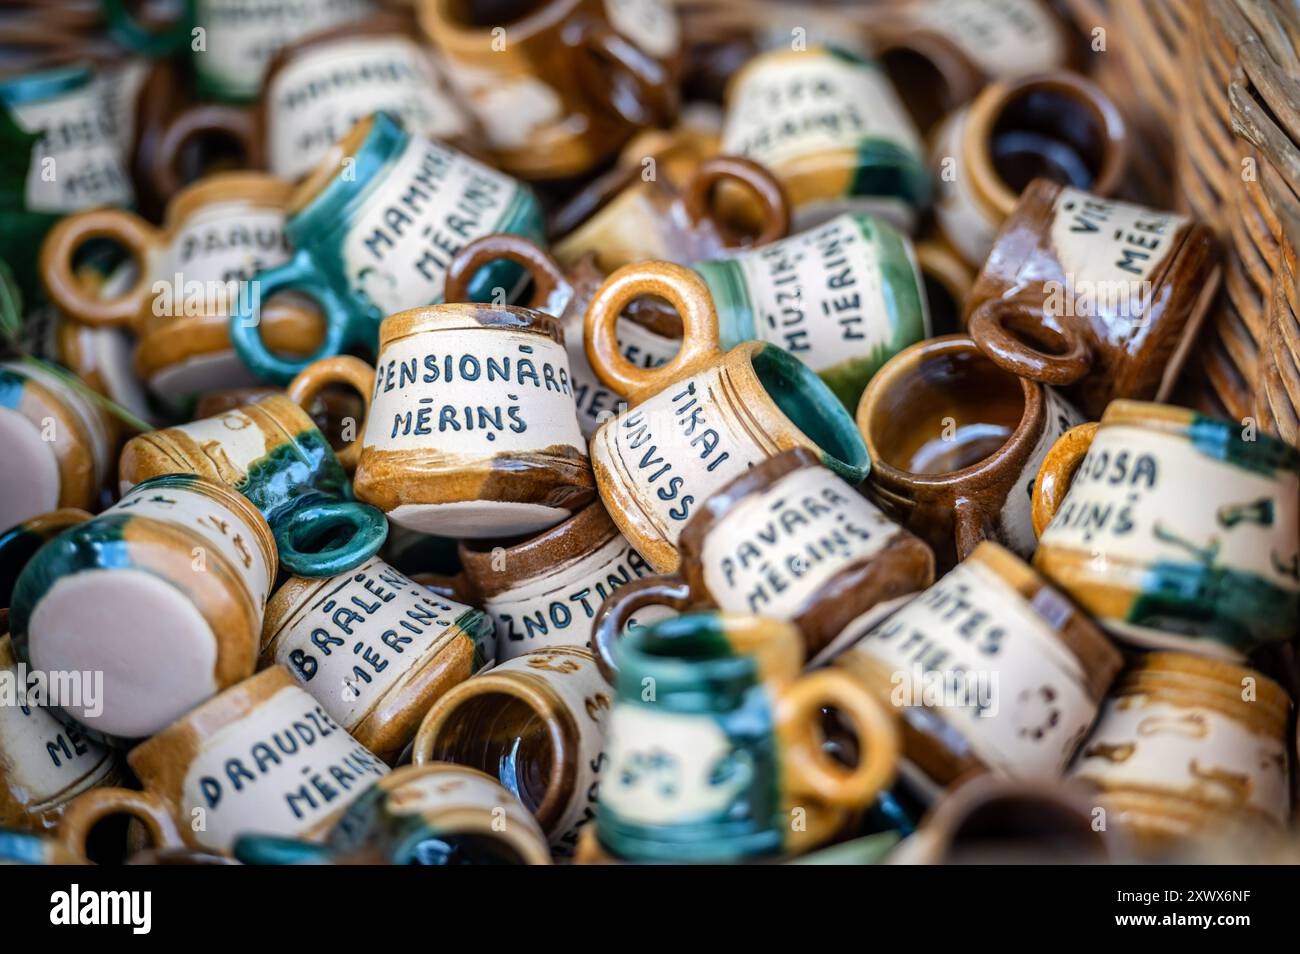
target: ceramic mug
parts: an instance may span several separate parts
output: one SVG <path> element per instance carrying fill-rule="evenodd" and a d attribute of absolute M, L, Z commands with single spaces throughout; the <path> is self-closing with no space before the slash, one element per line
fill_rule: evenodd
<path fill-rule="evenodd" d="M 50 712 L 64 721 L 75 720 L 94 738 L 117 745 L 152 735 L 195 706 L 252 673 L 266 601 L 276 567 L 276 544 L 264 519 L 246 499 L 222 484 L 191 475 L 172 474 L 141 483 L 98 517 L 68 529 L 41 548 L 27 564 L 15 585 L 10 621 L 15 656 L 34 670 L 49 673 L 79 673 L 95 680 Z"/>
<path fill-rule="evenodd" d="M 347 23 L 305 36 L 281 49 L 269 63 L 258 106 L 258 137 L 264 153 L 263 165 L 275 175 L 292 182 L 309 173 L 354 124 L 374 112 L 383 111 L 396 118 L 410 133 L 436 140 L 472 145 L 476 139 L 473 124 L 448 89 L 440 62 L 431 50 L 419 42 L 408 17 L 383 13 L 360 23 Z"/>
<path fill-rule="evenodd" d="M 453 688 L 429 709 L 418 731 L 412 752 L 415 766 L 444 761 L 470 766 L 493 776 L 533 814 L 548 837 L 553 853 L 560 857 L 573 856 L 581 828 L 593 818 L 597 791 L 607 759 L 602 755 L 611 702 L 608 687 L 588 650 L 575 647 L 553 647 L 513 658 Z"/>
<path fill-rule="evenodd" d="M 483 127 L 494 166 L 527 179 L 562 179 L 581 175 L 614 154 L 635 128 L 667 124 L 676 112 L 681 37 L 675 11 L 662 0 L 507 0 L 497 3 L 421 0 L 417 6 L 421 25 L 445 59 L 449 79 Z"/>
<path fill-rule="evenodd" d="M 298 38 L 342 23 L 361 21 L 376 10 L 371 0 L 182 0 L 182 15 L 167 27 L 156 29 L 138 19 L 127 0 L 102 0 L 113 36 L 135 52 L 155 57 L 191 50 L 200 92 L 207 97 L 229 101 L 252 101 L 261 89 L 267 64 L 277 50 Z M 194 45 L 199 36 L 203 45 Z"/>
<path fill-rule="evenodd" d="M 615 640 L 626 630 L 631 614 L 649 605 L 669 605 L 679 610 L 711 608 L 790 621 L 798 627 L 807 659 L 818 656 L 845 630 L 865 626 L 934 581 L 934 558 L 927 545 L 893 522 L 806 449 L 799 446 L 758 463 L 710 496 L 684 529 L 679 542 L 682 563 L 676 575 L 640 578 L 610 595 L 600 610 L 592 644 L 608 680 L 615 682 Z"/>
<path fill-rule="evenodd" d="M 1258 672 L 1224 662 L 1176 652 L 1154 652 L 1138 656 L 1114 689 L 1072 770 L 1072 776 L 1093 786 L 1102 807 L 1108 809 L 1142 849 L 1160 851 L 1179 839 L 1212 836 L 1236 828 L 1259 831 L 1269 838 L 1280 837 L 1291 819 L 1287 732 L 1291 701 L 1280 685 Z"/>
<path fill-rule="evenodd" d="M 864 808 L 894 776 L 898 736 L 888 714 L 845 674 L 826 670 L 802 676 L 803 645 L 793 624 L 748 615 L 701 613 L 678 617 L 630 632 L 617 646 L 619 674 L 606 751 L 607 766 L 601 785 L 596 828 L 598 843 L 615 857 L 635 862 L 736 861 L 803 851 L 829 839 L 853 811 Z M 818 743 L 822 709 L 831 705 L 850 722 L 861 744 L 858 763 L 850 768 L 825 755 Z"/>
<path fill-rule="evenodd" d="M 726 114 L 721 143 L 722 152 L 751 158 L 771 170 L 789 195 L 796 230 L 804 230 L 849 210 L 882 217 L 906 233 L 912 231 L 918 214 L 929 204 L 930 184 L 921 142 L 912 121 L 880 67 L 863 55 L 836 47 L 812 46 L 805 50 L 773 50 L 754 57 L 735 73 L 728 84 Z"/>
<path fill-rule="evenodd" d="M 0 444 L 4 449 L 4 466 L 0 468 L 0 526 L 8 528 L 28 518 L 60 508 L 95 509 L 111 460 L 113 435 L 106 415 L 89 398 L 37 361 L 0 361 Z"/>
<path fill-rule="evenodd" d="M 447 301 L 468 301 L 470 281 L 487 263 L 503 259 L 519 264 L 531 278 L 531 295 L 526 306 L 561 319 L 578 421 L 584 436 L 589 439 L 596 429 L 617 411 L 620 399 L 595 376 L 586 357 L 584 324 L 585 313 L 592 298 L 607 276 L 596 266 L 594 254 L 584 255 L 566 270 L 535 243 L 521 236 L 501 232 L 478 239 L 466 246 L 453 259 L 447 275 L 446 290 Z M 669 361 L 680 346 L 681 322 L 676 314 L 643 300 L 632 304 L 617 321 L 617 336 L 625 358 L 646 367 L 657 367 Z"/>
<path fill-rule="evenodd" d="M 1044 0 L 905 0 L 871 26 L 876 56 L 922 133 L 929 131 L 941 118 L 971 100 L 986 84 L 1066 66 L 1072 39 L 1065 24 Z"/>
<path fill-rule="evenodd" d="M 552 215 L 548 229 L 555 237 L 551 251 L 561 264 L 569 267 L 586 254 L 593 254 L 599 267 L 607 273 L 627 264 L 649 260 L 687 262 L 720 255 L 732 248 L 762 246 L 788 235 L 791 209 L 780 184 L 767 169 L 745 158 L 722 155 L 702 160 L 683 187 L 679 188 L 665 175 L 647 179 L 641 167 L 613 170 L 609 178 L 580 194 Z M 715 191 L 726 196 L 728 188 L 755 207 L 733 211 L 713 200 Z"/>
<path fill-rule="evenodd" d="M 414 735 L 423 714 L 442 694 L 494 660 L 493 622 L 481 611 L 431 593 L 378 558 L 373 558 L 339 576 L 325 579 L 295 577 L 286 581 L 268 603 L 262 636 L 260 666 L 282 665 L 317 699 L 328 714 L 364 746 L 391 765 Z"/>
<path fill-rule="evenodd" d="M 936 218 L 947 241 L 972 267 L 979 267 L 991 252 L 999 228 L 1012 211 L 1022 190 L 1035 178 L 1043 177 L 1102 196 L 1109 196 L 1123 184 L 1129 148 L 1128 132 L 1120 111 L 1100 89 L 1078 73 L 1056 70 L 990 84 L 967 106 L 944 119 L 931 138 L 930 158 L 938 179 Z"/>
<path fill-rule="evenodd" d="M 379 324 L 386 315 L 442 301 L 446 269 L 453 255 L 468 242 L 482 234 L 505 231 L 541 238 L 540 211 L 532 194 L 514 180 L 450 148 L 407 132 L 387 113 L 377 113 L 359 122 L 296 188 L 288 203 L 285 230 L 296 251 L 288 262 L 254 276 L 264 300 L 283 290 L 298 290 L 318 302 L 326 317 L 325 343 L 309 358 L 299 361 L 273 352 L 264 338 L 255 302 L 240 302 L 230 315 L 230 338 L 243 361 L 260 379 L 284 384 L 311 362 L 357 346 L 374 350 Z M 489 289 L 514 285 L 518 269 L 505 263 L 487 270 L 471 290 L 475 299 L 486 299 Z"/>
<path fill-rule="evenodd" d="M 942 571 L 965 557 L 984 539 L 993 539 L 1026 559 L 1033 554 L 1036 543 L 1031 522 L 1030 492 L 1039 467 L 1055 440 L 1083 418 L 1049 388 L 1001 370 L 965 336 L 953 335 L 931 339 L 910 347 L 886 363 L 869 383 L 857 411 L 857 421 L 872 460 L 869 491 L 884 510 L 931 545 Z"/>
<path fill-rule="evenodd" d="M 752 339 L 777 344 L 816 371 L 850 411 L 854 410 L 868 381 L 886 360 L 905 348 L 930 336 L 930 324 L 918 266 L 909 240 L 885 222 L 859 214 L 844 214 L 799 235 L 719 260 L 694 262 L 692 267 L 707 284 L 718 316 L 718 343 L 725 350 Z M 700 329 L 685 324 L 685 337 L 700 333 Z"/>
<path fill-rule="evenodd" d="M 505 537 L 536 532 L 567 518 L 595 497 L 585 443 L 576 420 L 561 327 L 551 316 L 523 308 L 469 304 L 446 304 L 397 313 L 385 319 L 380 329 L 379 360 L 375 369 L 354 358 L 336 358 L 311 365 L 291 384 L 289 394 L 304 402 L 329 383 L 348 383 L 367 399 L 367 418 L 351 451 L 359 456 L 354 482 L 358 498 L 383 510 L 394 523 L 427 533 L 459 538 Z"/>
<path fill-rule="evenodd" d="M 966 302 L 966 323 L 971 337 L 990 358 L 1010 372 L 1062 388 L 1064 396 L 1091 420 L 1099 417 L 1113 398 L 1164 401 L 1173 389 L 1205 315 L 1218 290 L 1220 273 L 1216 240 L 1210 229 L 1185 217 L 1099 197 L 1041 178 L 1028 185 L 1006 222 Z M 1053 347 L 1044 347 L 1033 339 L 1046 339 Z"/>
<path fill-rule="evenodd" d="M 25 696 L 18 700 L 8 700 L 0 706 L 0 777 L 0 826 L 38 831 L 56 828 L 67 803 L 82 792 L 99 785 L 116 784 L 121 772 L 116 752 L 84 736 L 75 725 L 64 725 L 43 709 L 38 701 Z M 9 636 L 0 638 L 0 672 L 24 693 L 39 689 L 40 683 L 33 684 L 25 666 L 21 667 L 13 655 Z"/>
<path fill-rule="evenodd" d="M 215 173 L 183 190 L 171 200 L 161 229 L 125 209 L 101 208 L 66 217 L 49 233 L 41 253 L 42 280 L 54 303 L 73 320 L 98 327 L 127 327 L 136 333 L 135 367 L 152 392 L 174 405 L 218 385 L 233 387 L 256 383 L 230 346 L 229 315 L 237 303 L 260 294 L 250 280 L 260 272 L 288 261 L 292 252 L 284 232 L 285 210 L 291 190 L 288 184 L 259 172 Z M 275 350 L 301 356 L 313 352 L 322 340 L 322 321 L 305 302 L 289 300 L 265 307 L 265 339 Z M 127 250 L 136 265 L 134 282 L 111 297 L 81 280 L 74 270 L 77 252 L 91 239 L 107 239 Z"/>
<path fill-rule="evenodd" d="M 521 864 L 550 865 L 552 860 L 544 833 L 524 806 L 491 776 L 466 766 L 437 762 L 399 768 L 376 782 L 346 810 L 321 843 L 245 834 L 236 842 L 232 853 L 245 864 L 343 863 L 444 866 Z"/>
<path fill-rule="evenodd" d="M 144 789 L 96 788 L 76 798 L 67 808 L 58 834 L 65 847 L 82 857 L 90 831 L 104 818 L 124 813 L 142 822 L 155 848 L 189 848 L 228 855 L 239 835 L 252 832 L 289 837 L 320 838 L 356 798 L 389 771 L 386 765 L 347 734 L 282 667 L 273 667 L 250 677 L 200 705 L 131 750 L 126 760 Z"/>
<path fill-rule="evenodd" d="M 592 369 L 612 390 L 627 397 L 632 407 L 605 423 L 591 440 L 591 455 L 602 500 L 625 537 L 659 573 L 673 572 L 679 564 L 678 540 L 695 507 L 749 467 L 781 451 L 800 445 L 815 450 L 824 463 L 854 486 L 862 481 L 870 464 L 865 447 L 842 404 L 816 374 L 789 353 L 767 342 L 745 342 L 724 353 L 718 348 L 718 318 L 706 286 L 696 274 L 680 266 L 663 262 L 620 269 L 599 289 L 586 315 L 587 350 Z M 657 369 L 636 368 L 618 348 L 615 320 L 633 298 L 654 294 L 670 303 L 697 335 L 685 340 L 673 359 Z"/>
<path fill-rule="evenodd" d="M 1114 401 L 1098 423 L 1084 424 L 1061 437 L 1044 460 L 1033 491 L 1033 521 L 1040 540 L 1034 564 L 1117 638 L 1144 648 L 1177 649 L 1239 662 L 1255 649 L 1290 642 L 1300 618 L 1300 452 L 1268 434 L 1243 433 L 1242 424 L 1207 417 L 1188 409 L 1130 401 Z"/>
<path fill-rule="evenodd" d="M 905 758 L 932 781 L 944 787 L 970 772 L 986 771 L 1017 778 L 1060 776 L 1093 722 L 1123 659 L 1103 633 L 1080 611 L 1011 552 L 987 540 L 935 584 L 884 621 L 856 633 L 858 637 L 834 662 L 861 680 L 882 704 L 898 710 Z"/>
<path fill-rule="evenodd" d="M 502 541 L 462 542 L 459 552 L 472 600 L 482 605 L 495 624 L 498 662 L 552 646 L 590 647 L 594 622 L 603 602 L 618 589 L 635 585 L 654 571 L 623 537 L 599 501 L 594 502 L 553 528 L 518 542 Z M 643 623 L 666 615 L 671 611 L 646 604 L 635 622 Z"/>

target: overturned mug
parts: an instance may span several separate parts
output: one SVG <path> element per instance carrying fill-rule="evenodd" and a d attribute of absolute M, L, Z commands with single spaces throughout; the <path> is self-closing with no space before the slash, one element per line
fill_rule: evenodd
<path fill-rule="evenodd" d="M 679 565 L 677 542 L 695 507 L 752 465 L 796 445 L 812 448 L 822 462 L 854 486 L 862 481 L 870 465 L 865 445 L 839 399 L 813 371 L 782 348 L 766 342 L 747 341 L 724 353 L 718 346 L 718 317 L 704 282 L 692 271 L 665 261 L 621 268 L 599 289 L 588 310 L 586 344 L 593 371 L 617 393 L 626 396 L 633 407 L 604 424 L 591 441 L 591 455 L 601 496 L 626 538 L 660 572 L 672 572 Z M 667 300 L 697 333 L 685 341 L 671 361 L 655 369 L 638 368 L 624 357 L 617 341 L 616 323 L 621 310 L 635 298 L 651 294 Z"/>
<path fill-rule="evenodd" d="M 267 605 L 261 648 L 261 666 L 282 665 L 317 699 L 328 714 L 370 751 L 392 764 L 415 735 L 421 717 L 443 693 L 494 661 L 492 622 L 483 612 L 434 594 L 374 556 L 361 565 L 331 579 L 292 577 L 280 587 Z"/>
<path fill-rule="evenodd" d="M 283 385 L 312 361 L 358 347 L 374 351 L 380 322 L 389 314 L 442 301 L 446 271 L 452 256 L 471 239 L 493 232 L 516 232 L 541 239 L 541 212 L 532 193 L 516 181 L 462 153 L 406 130 L 391 116 L 380 111 L 362 120 L 333 146 L 294 191 L 288 202 L 285 231 L 296 251 L 290 261 L 252 276 L 264 300 L 282 291 L 299 291 L 317 302 L 325 316 L 324 342 L 311 356 L 300 360 L 277 354 L 263 333 L 257 302 L 242 301 L 231 311 L 229 336 L 242 360 L 257 377 Z M 518 269 L 507 262 L 485 269 L 471 288 L 472 298 L 485 301 L 496 287 L 510 289 L 518 279 Z"/>
<path fill-rule="evenodd" d="M 486 773 L 461 765 L 434 762 L 419 766 L 404 766 L 381 778 L 352 803 L 320 842 L 255 834 L 242 835 L 234 844 L 233 855 L 244 864 L 288 864 L 321 863 L 447 866 L 474 865 L 551 864 L 548 842 L 535 819 L 512 794 Z"/>
<path fill-rule="evenodd" d="M 1149 649 L 1175 649 L 1240 662 L 1257 649 L 1291 641 L 1300 618 L 1300 451 L 1269 435 L 1244 432 L 1242 425 L 1167 405 L 1117 400 L 1108 407 L 1100 422 L 1082 425 L 1060 437 L 1047 455 L 1033 489 L 1033 521 L 1040 538 L 1034 564 L 1118 639 Z"/>
<path fill-rule="evenodd" d="M 991 362 L 967 336 L 951 335 L 920 342 L 895 356 L 871 379 L 857 410 L 857 421 L 873 462 L 867 488 L 885 512 L 932 545 L 941 571 L 966 558 L 983 539 L 995 539 L 1025 559 L 1032 555 L 1036 542 L 1031 521 L 1030 490 L 1052 443 L 1083 418 L 1050 388 L 1010 374 Z"/>
<path fill-rule="evenodd" d="M 125 445 L 118 466 L 123 490 L 153 476 L 178 472 L 196 474 L 238 490 L 261 511 L 275 536 L 280 562 L 290 572 L 304 576 L 332 576 L 358 565 L 376 553 L 385 541 L 388 524 L 381 512 L 353 499 L 352 490 L 340 459 L 300 405 L 283 395 L 276 394 L 217 416 L 137 436 Z M 356 458 L 351 447 L 342 452 L 342 459 L 350 463 Z"/>
<path fill-rule="evenodd" d="M 893 777 L 898 747 L 897 734 L 889 715 L 844 673 L 824 670 L 801 676 L 804 651 L 798 630 L 790 623 L 741 614 L 697 613 L 632 630 L 617 646 L 619 674 L 606 751 L 608 766 L 600 791 L 596 833 L 600 846 L 619 859 L 648 862 L 729 862 L 799 852 L 830 839 L 854 811 L 864 808 Z M 860 744 L 857 764 L 850 768 L 824 752 L 818 742 L 823 707 L 834 707 L 851 725 Z"/>
<path fill-rule="evenodd" d="M 290 384 L 290 393 L 303 404 L 331 382 L 349 384 L 367 400 L 367 418 L 349 452 L 356 459 L 355 486 L 358 498 L 382 509 L 394 523 L 423 532 L 458 538 L 504 537 L 536 532 L 564 520 L 594 498 L 595 490 L 583 437 L 577 423 L 561 327 L 547 314 L 522 308 L 462 303 L 416 308 L 388 316 L 379 330 L 379 359 L 374 369 L 351 356 L 326 359 L 309 366 Z"/>
<path fill-rule="evenodd" d="M 1164 401 L 1174 387 L 1204 317 L 1218 291 L 1220 271 L 1215 237 L 1209 228 L 1185 217 L 1103 198 L 1044 179 L 1036 179 L 1021 193 L 967 299 L 966 322 L 970 336 L 995 363 L 1012 373 L 1061 388 L 1063 395 L 1089 419 L 1097 419 L 1113 398 Z"/>
<path fill-rule="evenodd" d="M 15 655 L 35 671 L 95 674 L 95 682 L 49 711 L 63 720 L 76 720 L 92 737 L 115 744 L 150 736 L 203 701 L 252 673 L 265 604 L 276 568 L 276 544 L 262 515 L 244 498 L 222 483 L 191 475 L 170 474 L 135 485 L 112 509 L 66 530 L 39 550 L 18 578 L 9 615 Z"/>
<path fill-rule="evenodd" d="M 615 682 L 617 652 L 613 646 L 634 614 L 649 606 L 666 605 L 679 609 L 716 607 L 726 612 L 757 614 L 794 623 L 802 634 L 804 654 L 811 659 L 823 651 L 845 630 L 866 628 L 908 597 L 933 583 L 935 560 L 927 545 L 893 522 L 806 449 L 800 446 L 760 462 L 709 497 L 680 537 L 681 563 L 677 575 L 642 578 L 614 591 L 601 607 L 592 644 L 606 677 Z"/>

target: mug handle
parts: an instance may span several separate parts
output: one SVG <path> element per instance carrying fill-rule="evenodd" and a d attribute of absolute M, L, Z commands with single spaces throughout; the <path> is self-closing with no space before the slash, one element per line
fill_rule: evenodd
<path fill-rule="evenodd" d="M 759 201 L 762 207 L 763 228 L 751 244 L 757 246 L 777 241 L 788 234 L 791 222 L 791 209 L 787 194 L 781 185 L 766 168 L 746 158 L 726 155 L 709 157 L 700 163 L 689 181 L 684 197 L 685 209 L 693 222 L 710 221 L 719 224 L 713 214 L 711 199 L 714 187 L 722 181 L 731 180 L 750 191 Z"/>
<path fill-rule="evenodd" d="M 251 302 L 241 295 L 232 310 L 229 321 L 229 336 L 234 349 L 251 373 L 261 380 L 284 386 L 314 361 L 337 355 L 351 345 L 360 342 L 362 325 L 373 325 L 373 322 L 353 318 L 351 311 L 303 249 L 299 249 L 288 262 L 255 275 L 252 282 L 259 292 Z M 260 303 L 286 290 L 296 290 L 313 299 L 322 308 L 325 324 L 325 338 L 315 354 L 301 358 L 281 357 L 270 350 L 261 335 Z M 367 341 L 367 345 L 373 348 L 374 341 Z"/>
<path fill-rule="evenodd" d="M 136 327 L 146 306 L 151 286 L 148 261 L 149 253 L 164 242 L 159 230 L 134 213 L 115 208 L 99 208 L 65 217 L 56 224 L 45 239 L 40 252 L 41 277 L 50 298 L 57 307 L 75 321 L 92 326 Z M 138 274 L 134 285 L 118 297 L 105 300 L 77 276 L 74 257 L 85 243 L 95 239 L 108 239 L 124 247 L 137 264 Z"/>
<path fill-rule="evenodd" d="M 78 796 L 66 806 L 58 828 L 58 838 L 69 851 L 82 858 L 86 857 L 87 842 L 91 831 L 102 820 L 113 815 L 124 814 L 134 817 L 142 823 L 153 845 L 158 848 L 182 848 L 186 845 L 175 822 L 163 801 L 152 793 L 116 787 L 94 788 Z"/>
<path fill-rule="evenodd" d="M 790 790 L 796 794 L 809 793 L 827 805 L 849 809 L 861 808 L 870 802 L 893 778 L 900 750 L 899 733 L 891 717 L 851 675 L 842 671 L 823 669 L 801 677 L 778 694 L 776 715 L 777 729 L 784 744 L 786 764 L 791 776 Z M 818 740 L 821 709 L 832 705 L 848 719 L 859 740 L 859 764 L 851 768 L 835 762 L 822 748 Z"/>
<path fill-rule="evenodd" d="M 532 278 L 533 293 L 526 307 L 558 314 L 552 302 L 558 291 L 567 290 L 570 286 L 558 263 L 535 243 L 525 237 L 511 233 L 494 233 L 475 240 L 464 247 L 453 257 L 445 277 L 444 298 L 445 302 L 468 302 L 471 281 L 483 267 L 494 261 L 504 259 L 522 266 Z"/>
<path fill-rule="evenodd" d="M 1044 459 L 1034 483 L 1032 497 L 1032 524 L 1036 536 L 1040 537 L 1051 522 L 1065 497 L 1078 467 L 1088 452 L 1099 427 L 1099 422 L 1088 422 L 1076 426 L 1059 437 Z"/>
<path fill-rule="evenodd" d="M 615 660 L 615 645 L 621 636 L 634 612 L 649 605 L 666 605 L 679 612 L 686 612 L 694 605 L 688 584 L 679 574 L 646 577 L 631 581 L 618 587 L 604 600 L 593 620 L 591 647 L 598 669 L 610 685 L 616 685 L 619 670 Z"/>
<path fill-rule="evenodd" d="M 980 504 L 969 498 L 961 497 L 954 504 L 954 538 L 956 556 L 959 562 L 966 559 L 981 542 L 994 536 L 992 522 Z"/>
<path fill-rule="evenodd" d="M 195 0 L 181 0 L 182 15 L 175 24 L 160 30 L 150 30 L 134 18 L 127 8 L 126 0 L 102 0 L 103 11 L 113 37 L 133 52 L 153 58 L 169 56 L 179 52 L 189 44 L 194 21 Z"/>
<path fill-rule="evenodd" d="M 610 77 L 590 70 L 585 77 L 585 90 L 606 110 L 636 127 L 661 126 L 671 123 L 677 112 L 679 104 L 676 88 L 664 65 L 606 24 L 592 22 L 582 33 L 578 45 L 590 55 L 611 66 L 613 72 L 622 76 L 635 90 L 635 107 L 614 93 L 620 84 Z"/>
<path fill-rule="evenodd" d="M 652 261 L 623 266 L 610 275 L 593 296 L 585 316 L 584 329 L 587 357 L 596 375 L 616 393 L 636 404 L 676 380 L 703 368 L 721 356 L 718 316 L 708 288 L 696 273 L 675 263 Z M 637 367 L 623 356 L 617 340 L 617 322 L 624 308 L 635 299 L 647 295 L 655 295 L 667 300 L 677 311 L 683 322 L 683 337 L 677 354 L 667 364 L 651 369 Z"/>
<path fill-rule="evenodd" d="M 318 359 L 301 370 L 288 384 L 286 390 L 289 397 L 306 410 L 321 391 L 330 384 L 339 383 L 348 385 L 359 393 L 363 401 L 364 419 L 356 425 L 356 435 L 347 447 L 336 453 L 341 464 L 350 475 L 354 471 L 359 461 L 361 445 L 360 438 L 369 419 L 375 381 L 375 371 L 370 365 L 356 357 L 344 355 Z"/>
<path fill-rule="evenodd" d="M 167 124 L 155 148 L 144 158 L 145 170 L 157 192 L 166 201 L 184 188 L 190 181 L 182 177 L 178 161 L 184 147 L 192 141 L 204 137 L 218 137 L 234 140 L 243 156 L 242 166 L 250 169 L 257 154 L 256 127 L 251 110 L 220 104 L 202 104 L 184 110 Z"/>
<path fill-rule="evenodd" d="M 389 528 L 385 514 L 376 507 L 352 500 L 323 500 L 318 497 L 307 497 L 272 523 L 272 528 L 281 565 L 296 576 L 313 578 L 333 577 L 353 569 L 378 552 L 386 540 Z M 333 538 L 340 541 L 320 549 L 311 549 L 316 541 Z"/>
<path fill-rule="evenodd" d="M 1054 327 L 1046 322 L 1043 310 L 1022 300 L 993 298 L 982 302 L 973 310 L 968 322 L 968 333 L 982 352 L 1001 368 L 1015 375 L 1049 385 L 1065 386 L 1080 380 L 1092 366 L 1092 356 L 1087 344 L 1076 329 L 1066 324 Z M 1038 330 L 1053 338 L 1062 347 L 1055 353 L 1043 352 L 1009 330 L 1005 322 L 1013 318 L 1034 323 Z"/>

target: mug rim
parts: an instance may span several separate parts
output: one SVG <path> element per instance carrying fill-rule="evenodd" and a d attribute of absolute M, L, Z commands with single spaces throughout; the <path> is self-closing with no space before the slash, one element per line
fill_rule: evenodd
<path fill-rule="evenodd" d="M 477 26 L 466 23 L 450 9 L 454 0 L 425 0 L 420 6 L 420 21 L 431 38 L 440 46 L 449 40 L 471 47 L 477 52 L 482 50 L 482 38 L 497 27 L 508 28 L 517 33 L 515 44 L 537 38 L 543 31 L 560 25 L 578 9 L 583 0 L 544 0 L 525 14 L 503 22 Z"/>
<path fill-rule="evenodd" d="M 227 170 L 209 174 L 187 185 L 173 196 L 168 203 L 163 222 L 163 244 L 169 244 L 174 238 L 174 233 L 203 207 L 229 202 L 242 201 L 283 211 L 293 188 L 291 184 L 266 172 L 255 170 Z"/>
<path fill-rule="evenodd" d="M 1231 421 L 1202 413 L 1194 409 L 1160 402 L 1118 398 L 1110 402 L 1099 421 L 1098 433 L 1109 427 L 1132 427 L 1155 431 L 1179 438 L 1203 448 L 1204 441 L 1196 438 L 1213 438 L 1216 444 L 1241 446 L 1248 453 L 1255 444 L 1254 454 L 1264 459 L 1271 458 L 1276 461 L 1275 467 L 1300 476 L 1300 450 L 1259 428 L 1253 441 L 1248 442 L 1236 437 L 1241 429 L 1240 425 Z"/>
<path fill-rule="evenodd" d="M 387 315 L 379 326 L 377 366 L 384 364 L 384 350 L 405 338 L 425 333 L 446 332 L 466 332 L 478 330 L 504 330 L 534 334 L 549 338 L 563 348 L 565 341 L 561 319 L 541 311 L 514 305 L 498 305 L 468 302 L 443 302 L 408 309 Z"/>

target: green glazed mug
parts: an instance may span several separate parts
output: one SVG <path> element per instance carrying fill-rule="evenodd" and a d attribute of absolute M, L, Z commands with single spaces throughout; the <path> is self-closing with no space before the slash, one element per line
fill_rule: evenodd
<path fill-rule="evenodd" d="M 646 862 L 730 862 L 801 852 L 831 838 L 855 812 L 866 808 L 893 778 L 900 741 L 891 717 L 846 675 L 826 669 L 803 675 L 803 645 L 798 629 L 790 623 L 748 615 L 710 612 L 686 615 L 632 630 L 616 645 L 619 673 L 605 753 L 608 762 L 599 793 L 596 833 L 600 847 L 619 859 Z M 823 751 L 820 741 L 823 707 L 834 707 L 857 735 L 859 756 L 852 768 Z"/>
<path fill-rule="evenodd" d="M 390 114 L 379 112 L 362 120 L 333 147 L 290 197 L 285 232 L 296 252 L 288 262 L 253 276 L 257 300 L 240 302 L 231 312 L 230 335 L 234 348 L 255 376 L 283 385 L 313 362 L 359 346 L 375 352 L 379 325 L 386 315 L 443 302 L 446 273 L 455 252 L 475 238 L 493 232 L 517 233 L 541 241 L 543 230 L 541 209 L 532 193 L 523 184 L 450 148 L 406 132 Z M 314 298 L 325 315 L 326 329 L 323 344 L 316 353 L 295 361 L 273 353 L 260 335 L 259 302 L 290 289 Z M 522 274 L 515 263 L 498 262 L 480 272 L 469 289 L 471 300 L 486 301 L 498 287 L 511 295 Z"/>

